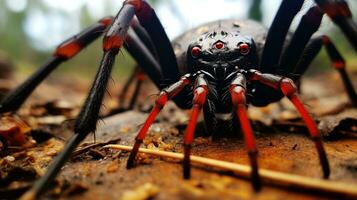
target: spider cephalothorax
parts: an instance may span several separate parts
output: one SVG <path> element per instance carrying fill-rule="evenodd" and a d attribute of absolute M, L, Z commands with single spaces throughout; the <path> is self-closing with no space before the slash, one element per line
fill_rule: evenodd
<path fill-rule="evenodd" d="M 212 31 L 206 33 L 197 39 L 196 41 L 189 45 L 187 55 L 187 64 L 190 72 L 194 73 L 201 70 L 207 73 L 207 75 L 216 80 L 221 81 L 226 79 L 228 75 L 238 69 L 253 69 L 257 64 L 257 55 L 254 41 L 251 37 L 242 35 L 238 32 L 234 32 L 228 31 L 220 27 Z"/>
<path fill-rule="evenodd" d="M 123 45 L 136 60 L 140 68 L 132 77 L 139 77 L 143 70 L 161 91 L 150 114 L 137 135 L 133 149 L 128 159 L 127 168 L 133 167 L 135 158 L 149 128 L 168 100 L 173 99 L 177 106 L 184 109 L 193 109 L 184 137 L 184 178 L 190 178 L 190 151 L 199 114 L 202 109 L 209 131 L 215 120 L 215 112 L 234 113 L 235 120 L 239 121 L 251 164 L 252 183 L 257 190 L 260 185 L 257 157 L 257 149 L 252 128 L 246 110 L 247 104 L 262 106 L 275 102 L 286 96 L 293 104 L 301 115 L 306 124 L 317 150 L 324 178 L 328 177 L 330 173 L 329 165 L 317 126 L 300 100 L 291 75 L 295 74 L 295 80 L 299 80 L 321 48 L 325 46 L 332 62 L 341 75 L 352 104 L 357 105 L 357 96 L 345 70 L 345 61 L 332 42 L 326 35 L 312 37 L 319 27 L 325 11 L 341 29 L 357 50 L 357 27 L 347 4 L 344 0 L 314 0 L 317 4 L 307 11 L 290 39 L 286 39 L 291 22 L 303 6 L 304 0 L 283 0 L 281 5 L 271 26 L 268 30 L 258 23 L 248 20 L 221 20 L 203 25 L 186 32 L 171 43 L 155 12 L 145 0 L 126 0 L 116 17 L 105 18 L 62 44 L 57 49 L 52 58 L 27 80 L 3 99 L 0 104 L 0 113 L 16 111 L 36 87 L 61 63 L 71 58 L 106 31 L 103 44 L 103 56 L 89 94 L 75 124 L 75 133 L 69 140 L 50 166 L 46 174 L 35 183 L 31 190 L 22 199 L 35 199 L 55 177 L 72 152 L 89 133 L 95 131 L 101 105 L 116 55 Z M 137 78 L 138 84 L 133 96 L 136 97 L 143 78 Z M 134 30 L 128 32 L 129 26 Z"/>

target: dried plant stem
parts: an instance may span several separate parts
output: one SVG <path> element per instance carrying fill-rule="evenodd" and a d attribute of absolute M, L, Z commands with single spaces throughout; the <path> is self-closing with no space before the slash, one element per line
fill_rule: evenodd
<path fill-rule="evenodd" d="M 320 179 L 305 177 L 297 175 L 290 174 L 264 169 L 259 169 L 259 173 L 264 183 L 274 184 L 279 186 L 290 187 L 323 193 L 339 195 L 342 195 L 338 197 L 353 197 L 357 198 L 357 185 L 338 182 Z M 250 167 L 246 165 L 239 164 L 228 162 L 207 158 L 196 156 L 191 155 L 190 158 L 192 163 L 204 164 L 208 166 L 222 169 L 232 171 L 236 174 L 240 176 L 250 178 Z M 155 155 L 162 157 L 172 158 L 180 160 L 184 159 L 183 158 L 183 154 L 142 148 L 140 148 L 138 152 Z M 104 148 L 110 148 L 128 151 L 132 150 L 132 146 L 116 145 L 108 145 Z"/>

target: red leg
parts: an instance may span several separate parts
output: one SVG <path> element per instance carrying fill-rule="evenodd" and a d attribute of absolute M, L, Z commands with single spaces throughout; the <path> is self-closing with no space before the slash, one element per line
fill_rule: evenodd
<path fill-rule="evenodd" d="M 188 126 L 187 126 L 184 138 L 184 151 L 183 170 L 184 178 L 189 180 L 190 176 L 190 158 L 191 146 L 194 136 L 194 134 L 199 114 L 202 109 L 203 105 L 205 104 L 208 91 L 207 83 L 203 77 L 203 75 L 199 75 L 196 82 L 196 88 L 194 92 L 193 104 L 191 117 Z"/>
<path fill-rule="evenodd" d="M 297 94 L 296 86 L 294 84 L 292 80 L 285 78 L 280 82 L 280 87 L 285 96 L 287 96 L 289 99 L 294 105 L 300 114 L 306 124 L 309 131 L 311 137 L 315 143 L 315 145 L 317 149 L 320 160 L 321 165 L 323 169 L 324 177 L 324 178 L 328 178 L 330 174 L 330 172 L 329 163 L 321 140 L 321 136 L 318 129 L 316 124 L 302 103 Z"/>
<path fill-rule="evenodd" d="M 138 152 L 138 150 L 146 135 L 148 130 L 154 121 L 156 117 L 165 105 L 169 99 L 173 98 L 176 94 L 180 92 L 185 86 L 191 83 L 190 76 L 191 75 L 187 75 L 182 77 L 179 81 L 167 88 L 162 91 L 159 96 L 155 102 L 155 105 L 145 122 L 143 126 L 140 130 L 138 134 L 135 139 L 135 143 L 128 159 L 127 163 L 127 167 L 128 169 L 133 167 L 135 158 Z"/>
<path fill-rule="evenodd" d="M 294 105 L 300 114 L 307 126 L 310 135 L 315 144 L 318 153 L 324 176 L 324 178 L 328 178 L 330 173 L 329 163 L 322 143 L 321 136 L 318 130 L 317 126 L 312 118 L 302 103 L 297 94 L 297 90 L 295 85 L 291 79 L 278 76 L 270 74 L 263 74 L 254 70 L 252 77 L 251 75 L 251 80 L 256 80 L 264 84 L 276 89 L 280 89 L 284 94 Z"/>
<path fill-rule="evenodd" d="M 250 160 L 251 166 L 251 171 L 252 183 L 255 190 L 259 190 L 261 186 L 258 170 L 257 153 L 258 153 L 253 132 L 248 116 L 246 109 L 246 102 L 245 91 L 246 79 L 242 74 L 238 74 L 231 84 L 230 91 L 233 107 L 237 116 L 240 122 L 241 127 L 244 137 Z"/>

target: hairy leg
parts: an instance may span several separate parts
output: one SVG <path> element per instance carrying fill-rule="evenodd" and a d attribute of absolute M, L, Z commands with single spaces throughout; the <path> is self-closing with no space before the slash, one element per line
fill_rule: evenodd
<path fill-rule="evenodd" d="M 74 132 L 76 132 L 65 145 L 63 149 L 50 165 L 45 175 L 35 182 L 32 188 L 21 197 L 21 199 L 29 200 L 30 199 L 36 199 L 46 188 L 53 180 L 78 144 L 91 132 L 95 131 L 100 109 L 106 88 L 114 62 L 116 56 L 124 42 L 130 22 L 138 11 L 144 9 L 141 6 L 142 1 L 138 0 L 126 0 L 124 3 L 122 8 L 114 19 L 112 24 L 106 33 L 103 42 L 103 56 L 96 76 L 84 105 L 76 121 Z"/>

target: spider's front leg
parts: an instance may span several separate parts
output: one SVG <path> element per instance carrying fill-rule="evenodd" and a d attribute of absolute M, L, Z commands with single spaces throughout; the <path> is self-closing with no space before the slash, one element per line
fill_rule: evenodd
<path fill-rule="evenodd" d="M 239 72 L 233 80 L 230 86 L 230 92 L 234 111 L 236 115 L 240 122 L 240 124 L 244 137 L 250 160 L 251 166 L 251 173 L 252 183 L 255 190 L 259 190 L 261 186 L 260 179 L 258 171 L 258 166 L 257 157 L 258 153 L 253 132 L 248 116 L 246 109 L 246 79 L 244 75 Z"/>
<path fill-rule="evenodd" d="M 171 99 L 184 89 L 184 87 L 190 84 L 196 75 L 187 74 L 181 78 L 181 80 L 175 83 L 163 90 L 161 92 L 155 103 L 155 105 L 135 139 L 135 143 L 127 161 L 127 168 L 129 169 L 133 167 L 134 165 L 135 158 L 138 152 L 139 148 L 143 141 L 146 135 L 149 128 L 152 124 L 156 117 L 166 104 L 169 99 Z M 185 132 L 184 141 L 184 157 L 183 164 L 184 178 L 187 179 L 190 177 L 190 152 L 195 130 L 198 117 L 201 110 L 206 101 L 206 98 L 208 91 L 207 83 L 202 74 L 198 74 L 196 78 L 191 118 Z"/>
<path fill-rule="evenodd" d="M 133 167 L 134 165 L 135 158 L 138 152 L 140 146 L 145 138 L 146 134 L 147 134 L 148 130 L 153 123 L 156 117 L 159 113 L 164 107 L 169 99 L 171 99 L 184 89 L 185 86 L 189 85 L 192 81 L 191 79 L 194 78 L 189 74 L 186 75 L 181 77 L 181 79 L 177 82 L 166 88 L 161 91 L 158 97 L 155 102 L 155 106 L 154 107 L 147 118 L 144 124 L 138 133 L 135 139 L 135 143 L 127 161 L 127 168 L 129 169 Z"/>
<path fill-rule="evenodd" d="M 105 36 L 103 43 L 103 49 L 104 53 L 96 76 L 91 88 L 90 92 L 82 108 L 75 125 L 75 134 L 67 142 L 63 149 L 50 165 L 45 175 L 35 182 L 32 188 L 21 197 L 22 200 L 36 199 L 46 188 L 51 183 L 73 151 L 78 145 L 90 132 L 95 131 L 100 109 L 114 62 L 116 56 L 123 44 L 129 25 L 135 14 L 136 10 L 140 9 L 140 5 L 141 1 L 126 1 L 111 25 Z"/>
<path fill-rule="evenodd" d="M 297 89 L 294 83 L 291 79 L 283 77 L 276 75 L 261 73 L 255 70 L 249 71 L 249 79 L 253 81 L 258 81 L 263 84 L 280 91 L 291 101 L 299 113 L 306 124 L 310 135 L 315 144 L 319 157 L 321 166 L 323 171 L 323 177 L 328 178 L 330 174 L 330 169 L 329 164 L 324 147 L 323 146 L 320 134 L 316 124 L 313 119 L 308 112 L 301 101 L 298 96 Z"/>
<path fill-rule="evenodd" d="M 184 179 L 189 179 L 190 177 L 190 159 L 191 147 L 193 140 L 197 122 L 200 112 L 205 104 L 207 99 L 208 89 L 208 85 L 205 79 L 203 74 L 199 74 L 196 80 L 194 92 L 193 102 L 192 109 L 191 117 L 187 126 L 184 137 L 184 152 L 183 167 L 183 171 Z"/>

